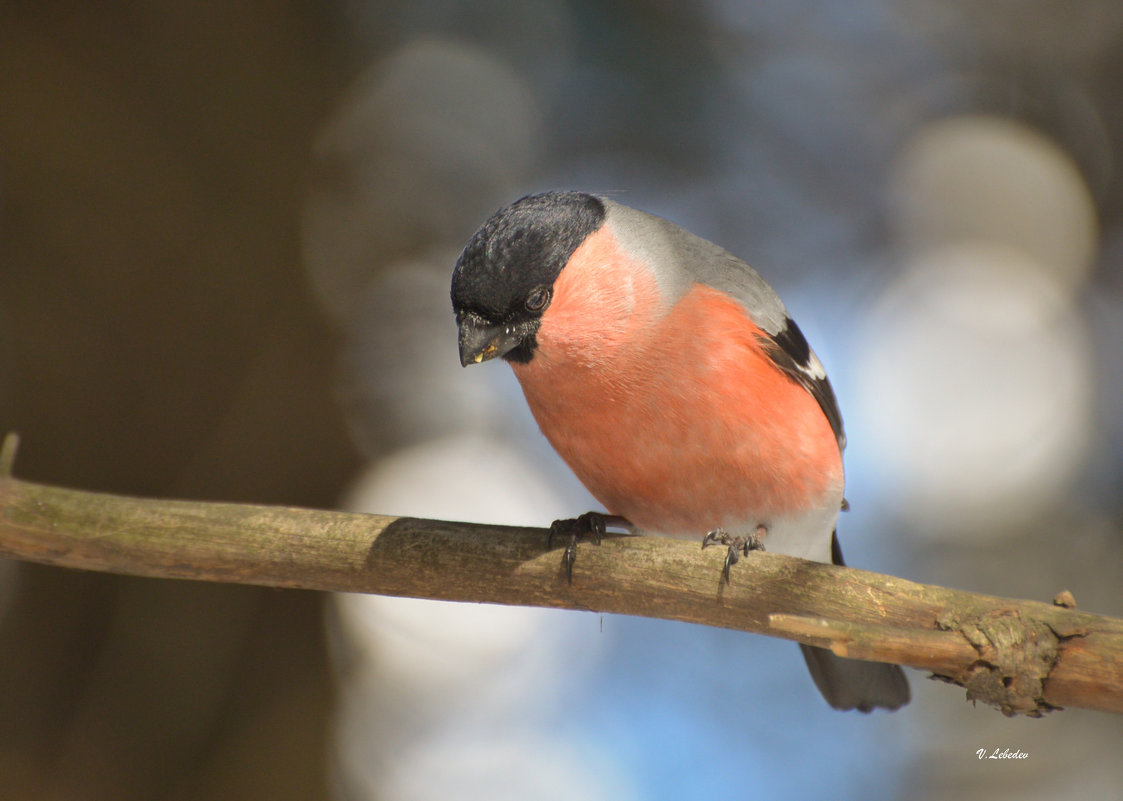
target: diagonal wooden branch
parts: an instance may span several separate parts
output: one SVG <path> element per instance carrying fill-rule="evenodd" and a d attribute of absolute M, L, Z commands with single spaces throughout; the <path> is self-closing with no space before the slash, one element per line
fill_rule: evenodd
<path fill-rule="evenodd" d="M 140 499 L 58 488 L 12 478 L 13 439 L 0 451 L 0 556 L 74 568 L 149 576 L 450 600 L 590 610 L 680 620 L 759 633 L 831 648 L 838 655 L 910 665 L 965 687 L 969 698 L 994 705 L 1007 714 L 1037 715 L 1065 705 L 1123 713 L 1123 620 L 1078 612 L 1062 599 L 1053 605 L 981 595 L 756 551 L 737 564 L 732 585 L 721 584 L 721 549 L 701 550 L 698 543 L 643 536 L 609 536 L 600 547 L 583 545 L 570 586 L 561 565 L 561 545 L 548 552 L 546 530 L 266 506 Z"/>

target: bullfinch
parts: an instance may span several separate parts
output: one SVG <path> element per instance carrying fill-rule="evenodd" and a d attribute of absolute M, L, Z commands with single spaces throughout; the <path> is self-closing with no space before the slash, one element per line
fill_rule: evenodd
<path fill-rule="evenodd" d="M 739 553 L 758 547 L 789 555 L 842 565 L 835 527 L 844 502 L 843 424 L 833 391 L 818 358 L 772 288 L 750 267 L 727 251 L 661 218 L 588 193 L 555 191 L 525 197 L 496 212 L 471 238 L 455 265 L 451 290 L 463 366 L 499 357 L 510 363 L 543 434 L 595 498 L 643 532 L 727 544 L 724 578 Z M 815 683 L 832 708 L 848 710 L 896 709 L 909 701 L 909 685 L 898 666 L 840 658 L 825 649 L 800 645 Z M 577 519 L 594 534 L 603 531 L 604 519 L 593 513 Z M 566 569 L 571 571 L 575 548 L 566 550 Z"/>

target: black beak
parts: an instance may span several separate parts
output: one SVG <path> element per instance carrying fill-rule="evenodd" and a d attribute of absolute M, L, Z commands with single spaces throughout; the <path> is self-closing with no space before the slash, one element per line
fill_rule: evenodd
<path fill-rule="evenodd" d="M 507 326 L 490 324 L 474 314 L 467 314 L 459 322 L 459 353 L 462 367 L 503 356 L 521 344 L 525 332 Z"/>

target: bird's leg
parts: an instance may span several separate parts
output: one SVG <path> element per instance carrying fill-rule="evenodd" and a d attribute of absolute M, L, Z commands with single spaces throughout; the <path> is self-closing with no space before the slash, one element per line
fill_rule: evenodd
<path fill-rule="evenodd" d="M 728 550 L 724 561 L 722 575 L 726 584 L 730 583 L 730 568 L 739 561 L 741 555 L 747 556 L 750 551 L 758 550 L 765 551 L 763 539 L 767 532 L 767 527 L 761 523 L 754 532 L 746 536 L 733 536 L 723 529 L 719 528 L 712 530 L 705 535 L 702 542 L 703 549 L 711 545 L 718 544 L 727 546 Z"/>
<path fill-rule="evenodd" d="M 572 519 L 563 519 L 554 521 L 551 525 L 548 537 L 547 548 L 552 548 L 553 541 L 556 536 L 569 536 L 563 555 L 563 563 L 569 584 L 572 584 L 573 568 L 576 559 L 578 542 L 582 537 L 589 536 L 595 544 L 599 545 L 606 531 L 606 516 L 597 512 L 589 512 Z"/>

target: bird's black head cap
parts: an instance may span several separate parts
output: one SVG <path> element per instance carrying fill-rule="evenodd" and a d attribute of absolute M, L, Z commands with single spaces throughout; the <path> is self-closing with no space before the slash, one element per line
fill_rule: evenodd
<path fill-rule="evenodd" d="M 555 279 L 580 244 L 603 225 L 606 213 L 604 202 L 586 193 L 553 191 L 525 197 L 498 211 L 472 236 L 456 263 L 451 288 L 452 304 L 463 333 L 465 320 L 471 317 L 476 325 L 500 326 L 520 332 L 519 344 L 499 355 L 511 361 L 528 362 L 533 354 L 538 321 L 548 304 Z"/>

